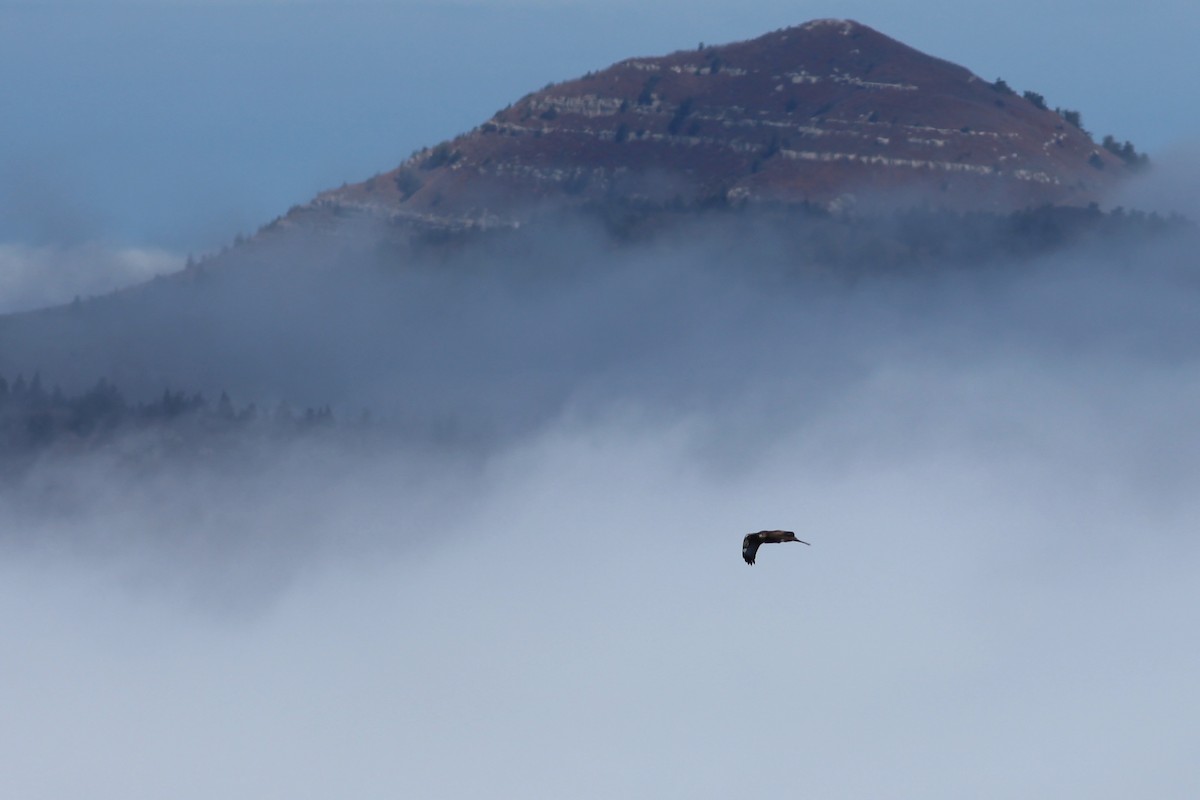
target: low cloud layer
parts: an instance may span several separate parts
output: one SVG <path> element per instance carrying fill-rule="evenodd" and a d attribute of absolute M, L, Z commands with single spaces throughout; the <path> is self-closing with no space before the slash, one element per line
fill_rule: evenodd
<path fill-rule="evenodd" d="M 506 284 L 481 268 L 450 281 L 420 273 L 407 278 L 405 336 L 374 343 L 364 352 L 389 366 L 386 383 L 507 433 L 480 448 L 472 438 L 436 437 L 389 446 L 295 445 L 264 464 L 131 477 L 116 460 L 43 463 L 27 478 L 26 493 L 4 499 L 6 541 L 0 585 L 10 655 L 0 696 L 13 721 L 0 745 L 0 786 L 13 796 L 322 798 L 333 796 L 722 797 L 808 794 L 829 797 L 1189 796 L 1200 651 L 1186 633 L 1197 601 L 1200 369 L 1196 277 L 1187 241 L 1076 251 L 1027 263 L 922 275 L 869 275 L 854 283 L 757 269 L 704 243 L 623 251 L 600 272 Z M 738 556 L 743 532 L 789 527 L 813 545 L 765 545 L 754 568 Z"/>
<path fill-rule="evenodd" d="M 173 253 L 153 248 L 117 247 L 96 243 L 67 246 L 35 246 L 0 243 L 0 314 L 31 310 L 69 303 L 74 299 L 103 294 L 143 282 L 155 276 L 177 271 L 185 265 L 183 259 Z"/>
<path fill-rule="evenodd" d="M 1200 151 L 1200 139 L 1194 138 L 1189 141 L 1176 143 L 1170 148 L 1154 157 L 1152 167 L 1127 184 L 1115 197 L 1114 204 L 1119 203 L 1128 208 L 1140 209 L 1166 214 L 1174 213 L 1183 214 L 1194 220 L 1200 217 Z"/>

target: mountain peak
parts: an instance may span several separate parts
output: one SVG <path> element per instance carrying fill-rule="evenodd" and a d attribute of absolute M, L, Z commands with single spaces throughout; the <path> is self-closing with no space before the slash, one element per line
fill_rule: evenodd
<path fill-rule="evenodd" d="M 446 226 L 515 224 L 539 205 L 614 202 L 683 205 L 719 203 L 800 202 L 829 206 L 869 200 L 890 205 L 922 201 L 957 209 L 1008 210 L 1049 203 L 1083 204 L 1097 199 L 1126 170 L 1123 162 L 1034 96 L 1022 98 L 1001 82 L 985 82 L 965 68 L 925 54 L 853 20 L 819 19 L 741 42 L 620 61 L 608 68 L 531 92 L 467 134 L 419 152 L 397 168 L 365 182 L 320 195 L 307 209 L 353 210 Z"/>

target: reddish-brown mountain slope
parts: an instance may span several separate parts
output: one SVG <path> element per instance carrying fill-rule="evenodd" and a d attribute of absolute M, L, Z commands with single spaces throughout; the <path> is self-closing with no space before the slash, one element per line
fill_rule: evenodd
<path fill-rule="evenodd" d="M 531 93 L 466 135 L 416 154 L 397 169 L 362 183 L 321 194 L 305 211 L 350 210 L 453 227 L 512 224 L 542 204 L 613 200 L 673 204 L 775 200 L 835 205 L 870 202 L 905 204 L 922 199 L 957 209 L 1007 210 L 1045 203 L 1081 204 L 1096 199 L 1127 170 L 1124 163 L 1058 114 L 978 77 L 964 68 L 924 54 L 853 21 L 820 20 L 734 44 L 623 61 L 607 69 Z"/>

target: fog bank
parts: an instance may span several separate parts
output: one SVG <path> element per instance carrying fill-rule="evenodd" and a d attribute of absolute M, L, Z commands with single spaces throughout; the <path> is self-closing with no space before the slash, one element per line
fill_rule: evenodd
<path fill-rule="evenodd" d="M 377 342 L 363 360 L 403 350 L 403 382 L 417 402 L 446 403 L 460 423 L 507 430 L 487 445 L 453 436 L 354 449 L 337 443 L 298 444 L 243 465 L 132 472 L 108 454 L 42 462 L 3 503 L 4 706 L 11 710 L 0 757 L 0 789 L 12 796 L 320 798 L 342 796 L 727 797 L 809 793 L 829 797 L 1189 796 L 1193 785 L 1200 649 L 1186 633 L 1197 600 L 1200 360 L 1194 260 L 1185 241 L 1066 252 L 1031 263 L 929 275 L 869 276 L 852 284 L 784 273 L 736 271 L 687 247 L 639 250 L 599 272 L 508 285 L 481 273 L 446 283 L 427 273 L 409 275 L 401 323 L 420 343 Z M 766 545 L 752 568 L 738 557 L 742 533 L 775 526 L 795 530 L 813 546 Z"/>

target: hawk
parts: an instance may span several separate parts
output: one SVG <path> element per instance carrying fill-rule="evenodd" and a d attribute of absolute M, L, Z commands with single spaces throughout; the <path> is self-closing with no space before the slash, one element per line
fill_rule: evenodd
<path fill-rule="evenodd" d="M 797 542 L 808 545 L 810 543 L 797 539 L 794 533 L 790 531 L 774 530 L 765 530 L 757 532 L 746 534 L 743 540 L 742 555 L 747 564 L 751 565 L 755 563 L 756 552 L 761 544 L 768 543 Z"/>

